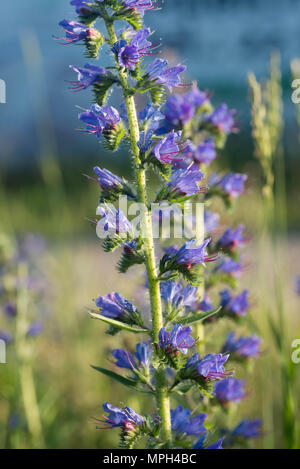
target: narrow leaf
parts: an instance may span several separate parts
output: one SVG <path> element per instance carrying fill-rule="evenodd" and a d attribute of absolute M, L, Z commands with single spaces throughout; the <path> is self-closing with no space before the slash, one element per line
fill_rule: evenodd
<path fill-rule="evenodd" d="M 135 388 L 136 390 L 137 385 L 136 381 L 132 380 L 133 379 L 126 378 L 110 370 L 105 369 L 101 367 L 96 367 L 98 366 L 91 365 L 92 368 L 101 373 L 113 379 L 126 386 L 130 388 Z"/>
<path fill-rule="evenodd" d="M 195 314 L 187 318 L 183 319 L 181 319 L 178 323 L 182 324 L 183 325 L 188 325 L 196 323 L 200 321 L 202 321 L 218 313 L 221 309 L 221 307 L 218 307 L 217 309 L 211 310 L 207 312 Z"/>
<path fill-rule="evenodd" d="M 130 325 L 102 315 L 97 313 L 89 312 L 89 314 L 93 319 L 97 319 L 120 329 L 135 333 L 149 333 L 149 331 L 140 327 L 136 326 L 132 326 Z"/>

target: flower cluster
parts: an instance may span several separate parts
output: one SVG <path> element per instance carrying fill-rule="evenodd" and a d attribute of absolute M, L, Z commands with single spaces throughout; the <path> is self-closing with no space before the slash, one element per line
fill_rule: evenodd
<path fill-rule="evenodd" d="M 163 58 L 150 59 L 160 45 L 144 22 L 145 11 L 156 10 L 156 2 L 149 0 L 101 0 L 95 1 L 72 0 L 79 21 L 63 20 L 60 24 L 67 36 L 60 41 L 65 44 L 83 43 L 89 58 L 97 58 L 103 46 L 111 56 L 112 64 L 106 68 L 93 63 L 70 67 L 77 75 L 77 80 L 71 82 L 71 89 L 78 91 L 92 87 L 95 99 L 90 108 L 82 111 L 78 117 L 83 127 L 79 131 L 86 135 L 95 135 L 107 150 L 116 151 L 122 142 L 130 146 L 135 174 L 133 184 L 97 165 L 94 169 L 95 177 L 87 176 L 98 183 L 101 191 L 100 204 L 97 209 L 97 236 L 104 239 L 103 246 L 106 251 L 122 250 L 118 268 L 123 273 L 133 266 L 144 264 L 146 268 L 151 317 L 117 292 L 98 297 L 94 301 L 97 309 L 89 311 L 92 317 L 109 324 L 108 334 L 116 334 L 122 330 L 136 334 L 145 334 L 148 339 L 137 344 L 134 353 L 121 347 L 112 351 L 114 371 L 94 366 L 97 371 L 134 390 L 156 396 L 157 408 L 151 416 L 141 416 L 129 407 L 118 408 L 108 403 L 102 405 L 107 416 L 97 421 L 100 428 L 121 428 L 121 447 L 132 448 L 140 437 L 146 437 L 147 448 L 170 448 L 219 449 L 251 436 L 251 424 L 242 424 L 230 433 L 219 430 L 220 435 L 211 442 L 209 431 L 218 420 L 218 415 L 211 417 L 216 406 L 221 413 L 233 402 L 237 403 L 246 397 L 245 383 L 233 377 L 233 370 L 225 368 L 230 359 L 246 360 L 259 354 L 261 341 L 257 336 L 235 338 L 234 332 L 228 335 L 220 353 L 208 349 L 203 332 L 207 323 L 216 324 L 220 317 L 242 321 L 250 306 L 248 289 L 237 295 L 233 292 L 243 271 L 238 249 L 245 244 L 244 226 L 223 229 L 223 235 L 216 237 L 215 233 L 221 221 L 220 215 L 214 211 L 214 200 L 219 197 L 227 208 L 232 208 L 239 196 L 244 192 L 247 175 L 234 173 L 220 174 L 215 172 L 219 152 L 224 146 L 229 135 L 237 131 L 235 111 L 222 104 L 216 107 L 212 103 L 210 93 L 184 81 L 185 65 L 171 65 Z M 181 246 L 165 247 L 158 266 L 154 247 L 152 219 L 161 217 L 161 209 L 154 213 L 151 202 L 183 205 L 186 201 L 207 203 L 202 224 L 207 236 L 186 236 Z M 143 204 L 138 233 L 133 230 L 134 221 L 113 204 L 120 196 Z M 187 403 L 206 410 L 195 415 L 189 408 L 179 405 L 170 411 L 170 399 L 182 399 L 193 388 Z M 146 173 L 157 175 L 161 181 L 159 190 L 150 202 Z M 120 107 L 113 107 L 109 101 L 110 94 L 118 87 L 124 99 Z M 96 29 L 98 19 L 107 30 L 104 36 Z M 7 307 L 7 314 L 14 315 L 14 309 Z M 115 25 L 121 21 L 124 27 L 117 30 Z M 137 110 L 137 102 L 145 103 Z M 218 291 L 221 300 L 217 306 Z"/>

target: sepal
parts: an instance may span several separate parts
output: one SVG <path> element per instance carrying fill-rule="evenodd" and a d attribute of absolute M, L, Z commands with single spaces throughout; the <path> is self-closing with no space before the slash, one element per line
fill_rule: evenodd
<path fill-rule="evenodd" d="M 125 128 L 123 127 L 122 123 L 120 123 L 114 127 L 110 129 L 107 129 L 103 131 L 103 135 L 105 139 L 103 142 L 103 145 L 107 151 L 111 151 L 113 152 L 117 151 L 122 140 L 126 132 Z"/>
<path fill-rule="evenodd" d="M 105 42 L 105 38 L 98 30 L 91 28 L 88 35 L 85 40 L 86 50 L 86 55 L 88 58 L 92 58 L 97 59 L 99 55 L 99 51 L 102 46 Z"/>

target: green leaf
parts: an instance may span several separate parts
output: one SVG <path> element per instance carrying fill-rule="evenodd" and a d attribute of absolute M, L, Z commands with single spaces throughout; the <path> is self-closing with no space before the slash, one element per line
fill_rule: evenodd
<path fill-rule="evenodd" d="M 108 324 L 118 328 L 121 329 L 131 332 L 136 333 L 148 333 L 150 332 L 146 329 L 140 327 L 127 324 L 120 321 L 114 320 L 116 319 L 109 318 L 98 313 L 88 312 L 91 317 L 91 318 L 100 320 Z"/>
<path fill-rule="evenodd" d="M 132 388 L 137 389 L 137 385 L 136 381 L 132 380 L 133 379 L 126 378 L 110 370 L 105 369 L 101 367 L 96 367 L 98 366 L 91 365 L 92 368 L 101 373 L 107 376 L 124 385 L 130 388 Z"/>
<path fill-rule="evenodd" d="M 194 324 L 200 321 L 202 321 L 218 313 L 221 309 L 221 307 L 216 308 L 207 312 L 195 314 L 185 319 L 181 319 L 178 323 L 177 321 L 176 324 L 179 323 L 183 325 L 189 325 Z"/>

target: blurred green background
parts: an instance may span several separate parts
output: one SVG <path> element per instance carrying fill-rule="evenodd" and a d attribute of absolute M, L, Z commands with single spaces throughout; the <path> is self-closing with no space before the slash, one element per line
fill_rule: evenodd
<path fill-rule="evenodd" d="M 99 164 L 130 178 L 129 156 L 121 150 L 115 155 L 106 154 L 96 140 L 77 134 L 77 106 L 88 107 L 91 97 L 88 92 L 72 94 L 65 80 L 74 79 L 67 66 L 85 64 L 80 47 L 61 47 L 51 37 L 60 34 L 57 24 L 60 19 L 74 17 L 68 0 L 17 1 L 2 5 L 0 24 L 1 53 L 0 60 L 0 78 L 5 80 L 7 88 L 7 104 L 0 104 L 0 226 L 1 242 L 7 253 L 13 251 L 12 240 L 23 239 L 30 233 L 39 233 L 45 238 L 47 249 L 34 253 L 32 262 L 46 285 L 42 303 L 30 299 L 28 310 L 35 309 L 35 315 L 43 314 L 44 332 L 29 346 L 37 397 L 39 419 L 32 422 L 33 432 L 28 431 L 28 421 L 21 392 L 20 368 L 22 361 L 13 341 L 7 348 L 7 365 L 0 365 L 0 447 L 103 448 L 116 446 L 116 432 L 97 432 L 88 419 L 101 415 L 101 403 L 110 399 L 117 405 L 125 402 L 137 411 L 152 410 L 152 403 L 130 393 L 90 369 L 89 364 L 108 366 L 106 353 L 117 346 L 131 343 L 128 336 L 113 338 L 104 334 L 105 327 L 88 318 L 87 310 L 96 296 L 116 290 L 143 305 L 142 270 L 138 269 L 121 278 L 114 269 L 117 259 L 103 252 L 93 230 L 85 218 L 94 216 L 98 197 L 98 188 L 83 177 L 82 173 L 91 174 L 93 165 Z M 236 211 L 223 219 L 232 225 L 242 222 L 246 223 L 251 240 L 244 252 L 246 269 L 242 285 L 252 290 L 251 320 L 264 338 L 264 352 L 252 372 L 247 373 L 249 396 L 233 418 L 234 423 L 244 416 L 261 417 L 264 422 L 264 437 L 255 443 L 259 447 L 284 447 L 286 430 L 282 421 L 298 423 L 299 417 L 299 367 L 285 377 L 292 382 L 292 409 L 284 398 L 281 369 L 282 358 L 267 316 L 276 311 L 276 294 L 271 279 L 274 272 L 273 244 L 268 237 L 260 237 L 265 215 L 261 191 L 263 179 L 259 164 L 254 155 L 254 145 L 251 133 L 251 105 L 247 82 L 248 72 L 253 71 L 259 79 L 269 75 L 269 57 L 274 50 L 280 53 L 281 60 L 284 113 L 284 130 L 281 142 L 284 158 L 283 180 L 286 184 L 286 193 L 283 202 L 287 211 L 288 231 L 283 233 L 279 220 L 274 226 L 279 239 L 280 279 L 283 294 L 285 331 L 285 356 L 289 356 L 292 340 L 300 336 L 299 298 L 295 291 L 295 276 L 300 273 L 299 208 L 300 148 L 296 106 L 291 102 L 291 60 L 300 55 L 300 0 L 277 0 L 275 9 L 272 0 L 184 0 L 166 0 L 162 11 L 147 14 L 147 23 L 162 36 L 165 52 L 172 61 L 181 61 L 188 66 L 187 81 L 197 79 L 200 88 L 214 91 L 213 103 L 226 102 L 237 109 L 241 133 L 230 138 L 226 149 L 219 158 L 215 168 L 246 172 L 250 175 L 246 193 L 238 203 Z M 0 318 L 0 331 L 8 326 L 3 314 Z M 27 273 L 16 271 L 13 275 L 26 277 Z M 105 64 L 108 59 L 105 53 L 99 59 Z M 218 335 L 229 326 L 225 321 Z M 25 367 L 23 379 L 28 383 Z M 141 275 L 140 285 L 135 281 Z M 35 431 L 38 439 L 31 438 Z"/>

